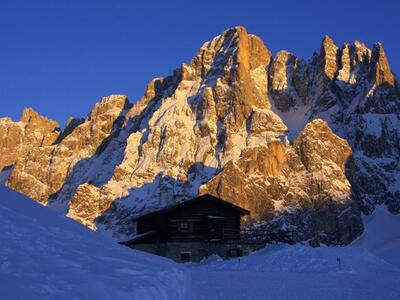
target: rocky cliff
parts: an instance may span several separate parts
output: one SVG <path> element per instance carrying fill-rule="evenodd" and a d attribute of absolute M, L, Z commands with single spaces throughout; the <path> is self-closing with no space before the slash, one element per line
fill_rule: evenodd
<path fill-rule="evenodd" d="M 143 97 L 132 105 L 125 96 L 115 95 L 103 98 L 84 119 L 71 119 L 62 131 L 57 123 L 39 115 L 31 109 L 26 109 L 20 121 L 15 123 L 7 117 L 0 120 L 0 180 L 7 185 L 54 209 L 63 213 L 93 229 L 108 232 L 118 239 L 134 234 L 134 219 L 139 215 L 186 200 L 196 195 L 208 192 L 249 209 L 251 214 L 246 221 L 246 226 L 260 226 L 276 230 L 295 229 L 297 241 L 307 241 L 311 244 L 347 244 L 363 231 L 361 215 L 372 211 L 377 204 L 386 204 L 393 213 L 400 213 L 400 160 L 400 90 L 381 44 L 376 44 L 371 50 L 358 41 L 338 47 L 327 35 L 322 41 L 320 53 L 305 61 L 284 50 L 272 55 L 259 37 L 249 34 L 242 26 L 227 30 L 202 46 L 194 58 L 166 77 L 154 79 L 148 84 Z"/>

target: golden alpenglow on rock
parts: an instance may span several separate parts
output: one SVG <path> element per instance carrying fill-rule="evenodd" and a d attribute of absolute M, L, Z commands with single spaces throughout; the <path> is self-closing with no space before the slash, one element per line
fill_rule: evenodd
<path fill-rule="evenodd" d="M 244 223 L 250 227 L 257 223 L 258 228 L 281 230 L 289 227 L 296 231 L 296 241 L 307 241 L 312 244 L 342 245 L 352 242 L 364 230 L 360 212 L 371 212 L 377 203 L 385 203 L 392 212 L 400 212 L 399 159 L 400 90 L 381 44 L 376 44 L 372 50 L 358 41 L 337 46 L 328 35 L 323 38 L 319 53 L 306 60 L 284 50 L 272 54 L 262 40 L 242 27 L 233 27 L 204 43 L 190 62 L 184 63 L 168 76 L 151 80 L 145 89 L 144 96 L 131 105 L 125 95 L 112 95 L 101 99 L 85 119 L 71 118 L 64 130 L 56 123 L 27 108 L 19 122 L 6 118 L 0 119 L 0 179 L 7 185 L 95 230 L 105 231 L 119 240 L 131 235 L 136 217 L 208 192 L 251 211 Z"/>

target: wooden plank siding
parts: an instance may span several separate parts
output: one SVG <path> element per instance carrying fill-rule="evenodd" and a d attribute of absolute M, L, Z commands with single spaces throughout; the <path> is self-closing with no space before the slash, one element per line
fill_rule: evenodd
<path fill-rule="evenodd" d="M 158 232 L 155 235 L 148 237 L 142 241 L 138 241 L 138 243 L 157 243 L 180 242 L 217 241 L 240 240 L 240 220 L 243 212 L 232 207 L 219 202 L 205 199 L 207 200 L 194 202 L 187 205 L 178 207 L 175 209 L 171 209 L 162 213 L 151 214 L 146 217 L 139 220 L 137 224 L 137 233 L 142 234 L 154 230 Z"/>

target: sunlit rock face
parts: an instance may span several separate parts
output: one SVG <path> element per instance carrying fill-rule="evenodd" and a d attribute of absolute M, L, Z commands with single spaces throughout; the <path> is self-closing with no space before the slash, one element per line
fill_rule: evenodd
<path fill-rule="evenodd" d="M 8 186 L 25 194 L 46 205 L 50 196 L 58 191 L 64 184 L 70 171 L 76 163 L 95 154 L 100 145 L 111 132 L 115 122 L 127 103 L 126 96 L 111 96 L 104 98 L 94 106 L 93 110 L 85 120 L 77 120 L 71 119 L 62 134 L 57 123 L 40 115 L 32 109 L 25 109 L 20 122 L 13 122 L 9 120 L 0 123 L 0 129 L 8 133 L 2 135 L 3 141 L 11 146 L 3 147 L 0 151 L 7 153 L 2 157 L 1 166 L 12 165 L 12 171 L 7 182 Z"/>
<path fill-rule="evenodd" d="M 361 214 L 370 212 L 376 204 L 385 203 L 394 212 L 400 212 L 399 149 L 400 108 L 399 87 L 391 70 L 382 45 L 377 43 L 371 51 L 359 41 L 339 47 L 327 35 L 322 41 L 320 52 L 307 61 L 285 50 L 273 55 L 258 36 L 248 34 L 244 27 L 234 27 L 202 45 L 194 58 L 174 71 L 170 76 L 153 79 L 147 86 L 143 97 L 132 105 L 124 95 L 113 95 L 100 100 L 86 118 L 69 120 L 63 131 L 58 124 L 29 109 L 25 110 L 19 123 L 7 118 L 0 119 L 0 178 L 9 186 L 95 230 L 105 231 L 120 240 L 134 234 L 134 220 L 137 216 L 186 200 L 203 193 L 211 193 L 250 210 L 251 214 L 245 221 L 245 226 L 257 226 L 274 230 L 295 230 L 297 241 L 308 241 L 312 244 L 348 244 L 363 231 Z"/>
<path fill-rule="evenodd" d="M 285 145 L 278 141 L 272 142 L 266 146 L 254 147 L 243 151 L 241 157 L 228 163 L 220 173 L 200 188 L 200 193 L 210 193 L 225 199 L 230 199 L 235 203 L 251 211 L 250 218 L 246 222 L 258 221 L 258 225 L 274 229 L 283 229 L 290 224 L 302 229 L 297 236 L 298 240 L 320 239 L 324 242 L 343 244 L 350 242 L 352 237 L 345 236 L 347 228 L 342 228 L 341 223 L 345 222 L 347 226 L 353 226 L 354 234 L 361 233 L 359 215 L 356 208 L 350 216 L 358 222 L 349 222 L 349 215 L 338 216 L 338 212 L 347 209 L 352 211 L 351 186 L 345 174 L 346 164 L 352 153 L 351 149 L 347 141 L 335 135 L 331 130 L 326 122 L 316 119 L 307 125 L 292 145 Z"/>

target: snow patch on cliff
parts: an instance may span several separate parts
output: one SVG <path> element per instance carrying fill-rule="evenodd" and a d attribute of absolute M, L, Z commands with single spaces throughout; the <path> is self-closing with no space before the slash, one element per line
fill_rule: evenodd
<path fill-rule="evenodd" d="M 297 137 L 299 133 L 300 133 L 310 120 L 309 117 L 309 113 L 310 107 L 303 104 L 299 104 L 295 106 L 290 108 L 287 112 L 283 112 L 274 106 L 273 101 L 272 102 L 272 111 L 276 114 L 282 119 L 284 124 L 288 127 L 288 132 L 287 136 L 292 143 Z"/>

